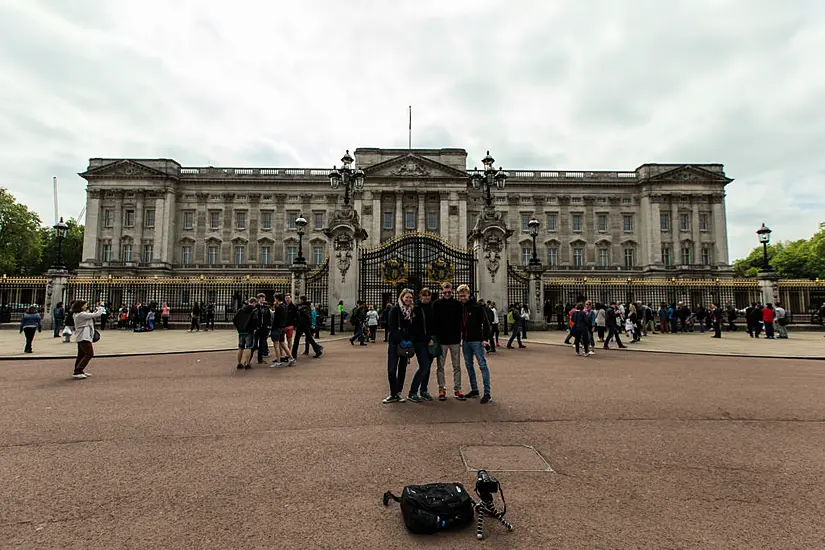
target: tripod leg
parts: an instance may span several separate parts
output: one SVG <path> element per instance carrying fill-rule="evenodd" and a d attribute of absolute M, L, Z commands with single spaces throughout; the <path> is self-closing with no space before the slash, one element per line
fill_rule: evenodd
<path fill-rule="evenodd" d="M 479 540 L 483 539 L 484 517 L 485 509 L 481 503 L 475 505 L 475 510 L 477 514 L 477 539 Z"/>
<path fill-rule="evenodd" d="M 508 521 L 503 518 L 503 513 L 498 511 L 494 505 L 490 505 L 487 509 L 489 514 L 496 519 L 505 526 L 508 531 L 513 531 L 514 527 Z"/>

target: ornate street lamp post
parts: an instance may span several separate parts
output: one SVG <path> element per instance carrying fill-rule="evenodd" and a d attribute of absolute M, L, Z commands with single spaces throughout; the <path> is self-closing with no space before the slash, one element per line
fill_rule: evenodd
<path fill-rule="evenodd" d="M 52 267 L 54 269 L 65 270 L 66 267 L 63 261 L 62 245 L 68 231 L 68 225 L 64 223 L 62 216 L 58 223 L 52 226 L 56 233 L 57 241 L 57 253 L 56 260 Z"/>
<path fill-rule="evenodd" d="M 476 168 L 471 172 L 470 177 L 472 187 L 476 190 L 480 190 L 483 186 L 485 194 L 486 209 L 492 208 L 492 199 L 491 190 L 493 186 L 499 189 L 504 189 L 506 181 L 510 175 L 500 167 L 498 171 L 495 170 L 493 165 L 495 161 L 488 151 L 486 155 L 482 160 L 484 167 L 483 173 Z"/>
<path fill-rule="evenodd" d="M 303 255 L 302 246 L 302 242 L 303 236 L 305 232 L 305 228 L 308 222 L 301 213 L 295 221 L 296 226 L 299 239 L 299 243 L 298 252 L 296 257 L 293 261 L 293 264 L 298 264 L 302 265 L 306 264 L 306 260 Z"/>
<path fill-rule="evenodd" d="M 353 169 L 352 166 L 354 159 L 347 150 L 345 155 L 341 158 L 342 164 L 340 171 L 334 166 L 332 171 L 328 175 L 332 189 L 337 189 L 343 183 L 345 187 L 344 205 L 349 207 L 351 196 L 356 191 L 363 189 L 365 176 L 363 171 L 359 169 Z"/>
<path fill-rule="evenodd" d="M 529 233 L 532 238 L 532 257 L 529 262 L 529 266 L 539 266 L 541 263 L 540 259 L 537 256 L 537 250 L 536 241 L 538 234 L 540 223 L 534 216 L 528 221 Z"/>
<path fill-rule="evenodd" d="M 758 235 L 760 243 L 762 243 L 763 247 L 763 271 L 770 271 L 771 269 L 769 263 L 768 255 L 767 250 L 767 246 L 770 241 L 770 234 L 773 232 L 763 223 L 760 229 L 756 232 Z"/>

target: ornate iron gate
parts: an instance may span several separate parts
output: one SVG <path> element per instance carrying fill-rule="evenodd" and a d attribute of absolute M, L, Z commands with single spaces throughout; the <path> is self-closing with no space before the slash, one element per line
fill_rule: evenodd
<path fill-rule="evenodd" d="M 310 302 L 314 303 L 316 307 L 325 312 L 328 307 L 329 269 L 329 258 L 327 258 L 320 267 L 307 273 L 305 281 L 306 294 Z"/>
<path fill-rule="evenodd" d="M 515 304 L 522 304 L 529 303 L 529 275 L 525 272 L 521 272 L 508 261 L 507 268 L 507 272 L 508 280 L 507 284 L 508 292 L 508 306 Z"/>
<path fill-rule="evenodd" d="M 359 257 L 360 267 L 359 298 L 377 307 L 384 304 L 394 303 L 401 289 L 410 288 L 417 292 L 424 287 L 428 287 L 437 297 L 442 282 L 449 281 L 455 285 L 466 284 L 475 292 L 476 259 L 472 251 L 456 247 L 438 236 L 426 233 L 410 233 L 392 239 L 373 249 L 362 250 Z"/>

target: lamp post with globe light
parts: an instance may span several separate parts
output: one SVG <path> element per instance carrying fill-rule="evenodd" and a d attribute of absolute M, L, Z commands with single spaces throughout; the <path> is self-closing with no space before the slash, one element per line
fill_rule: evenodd
<path fill-rule="evenodd" d="M 332 171 L 328 175 L 332 189 L 336 189 L 343 183 L 345 188 L 344 205 L 349 207 L 351 198 L 355 192 L 363 189 L 365 177 L 363 171 L 359 169 L 354 169 L 352 166 L 354 159 L 347 150 L 345 155 L 341 158 L 342 164 L 340 170 L 334 166 Z"/>
<path fill-rule="evenodd" d="M 65 270 L 66 267 L 63 261 L 63 250 L 62 252 L 63 243 L 68 231 L 68 226 L 61 216 L 59 220 L 53 227 L 55 231 L 57 240 L 57 252 L 56 259 L 51 269 L 61 270 Z"/>
<path fill-rule="evenodd" d="M 479 171 L 476 167 L 470 174 L 470 179 L 473 189 L 478 190 L 484 188 L 486 208 L 492 208 L 492 197 L 491 190 L 494 186 L 498 189 L 504 189 L 509 174 L 500 167 L 497 172 L 494 168 L 495 159 L 491 156 L 488 150 L 486 155 L 482 160 L 484 167 L 484 171 Z"/>
<path fill-rule="evenodd" d="M 770 236 L 773 231 L 763 223 L 760 229 L 756 232 L 758 236 L 760 242 L 763 246 L 763 271 L 771 271 L 768 256 L 767 247 L 770 242 Z"/>

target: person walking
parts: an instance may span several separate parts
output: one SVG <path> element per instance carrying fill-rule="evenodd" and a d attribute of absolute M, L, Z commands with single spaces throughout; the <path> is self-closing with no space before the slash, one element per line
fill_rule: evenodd
<path fill-rule="evenodd" d="M 462 347 L 471 390 L 466 397 L 471 398 L 478 398 L 479 394 L 477 380 L 474 365 L 474 358 L 478 363 L 482 376 L 483 388 L 483 394 L 479 403 L 485 404 L 492 400 L 489 368 L 487 364 L 483 342 L 488 338 L 492 330 L 486 313 L 481 305 L 475 299 L 471 298 L 469 286 L 463 283 L 457 290 L 459 302 L 463 305 L 462 320 Z"/>
<path fill-rule="evenodd" d="M 205 307 L 205 320 L 206 330 L 215 331 L 215 306 L 214 302 L 210 301 Z"/>
<path fill-rule="evenodd" d="M 614 338 L 619 348 L 627 348 L 622 342 L 620 336 L 621 319 L 616 302 L 611 302 L 605 312 L 605 323 L 608 334 L 603 346 L 604 349 L 609 349 L 609 343 Z"/>
<path fill-rule="evenodd" d="M 254 334 L 253 351 L 257 351 L 257 364 L 263 364 L 267 361 L 265 359 L 269 354 L 268 343 L 271 327 L 271 313 L 269 307 L 266 303 L 266 294 L 260 293 L 256 296 L 257 302 L 253 315 L 255 328 Z"/>
<path fill-rule="evenodd" d="M 581 351 L 581 346 L 583 343 L 585 357 L 595 354 L 590 348 L 591 323 L 589 314 L 585 312 L 583 303 L 579 302 L 576 306 L 572 316 L 572 332 L 574 339 L 574 343 L 576 351 L 576 355 L 582 356 Z"/>
<path fill-rule="evenodd" d="M 36 306 L 31 306 L 26 309 L 24 314 L 22 315 L 18 332 L 25 335 L 25 340 L 24 353 L 33 353 L 32 344 L 36 333 L 42 331 L 42 320 L 39 314 Z"/>
<path fill-rule="evenodd" d="M 300 296 L 300 303 L 297 307 L 297 325 L 295 329 L 294 339 L 292 349 L 292 357 L 297 358 L 297 354 L 301 338 L 304 335 L 314 352 L 314 359 L 321 358 L 323 347 L 316 342 L 311 333 L 311 309 L 310 304 L 306 296 Z"/>
<path fill-rule="evenodd" d="M 499 326 L 499 317 L 497 308 L 495 302 L 488 301 L 488 306 L 492 314 L 492 322 L 491 347 L 500 346 L 499 337 L 500 337 Z M 496 346 L 492 346 L 493 341 Z"/>
<path fill-rule="evenodd" d="M 491 302 L 485 302 L 482 300 L 477 300 L 477 304 L 481 307 L 486 316 L 490 330 L 486 334 L 487 338 L 486 349 L 489 353 L 496 353 L 496 344 L 492 329 L 492 325 L 495 319 L 495 315 L 489 305 Z"/>
<path fill-rule="evenodd" d="M 781 303 L 777 301 L 775 305 L 775 329 L 778 334 L 777 338 L 782 339 L 787 339 L 788 337 L 787 325 L 789 316 L 787 310 L 781 306 Z"/>
<path fill-rule="evenodd" d="M 366 317 L 366 323 L 369 333 L 369 341 L 374 344 L 376 341 L 378 325 L 379 325 L 379 314 L 375 309 L 373 305 L 370 305 L 367 312 Z"/>
<path fill-rule="evenodd" d="M 237 370 L 247 369 L 251 369 L 251 360 L 254 348 L 257 323 L 255 316 L 255 311 L 257 307 L 257 298 L 251 297 L 244 306 L 243 305 L 233 317 L 233 323 L 238 333 Z"/>
<path fill-rule="evenodd" d="M 295 358 L 291 355 L 291 351 L 285 342 L 285 331 L 287 319 L 287 306 L 284 300 L 285 298 L 283 294 L 277 294 L 273 296 L 274 308 L 270 335 L 274 346 L 275 356 L 271 367 L 292 366 L 295 364 Z"/>
<path fill-rule="evenodd" d="M 293 301 L 291 295 L 287 294 L 285 300 L 287 315 L 285 330 L 285 337 L 290 350 L 293 346 L 293 337 L 295 329 L 298 323 L 298 310 L 297 306 Z M 293 354 L 293 358 L 297 359 L 297 354 Z M 339 307 L 342 307 L 342 301 Z"/>
<path fill-rule="evenodd" d="M 354 308 L 350 317 L 350 321 L 354 328 L 353 336 L 349 338 L 350 344 L 354 346 L 355 340 L 358 340 L 361 346 L 366 346 L 364 331 L 364 325 L 366 318 L 366 310 L 362 301 L 358 301 L 356 307 Z"/>
<path fill-rule="evenodd" d="M 77 353 L 72 378 L 80 380 L 88 378 L 91 373 L 84 371 L 88 364 L 94 356 L 94 345 L 95 335 L 94 320 L 101 317 L 106 313 L 102 303 L 99 304 L 95 311 L 91 313 L 87 311 L 88 307 L 88 303 L 84 300 L 74 301 L 71 307 L 72 320 L 75 331 L 75 340 L 77 344 Z"/>
<path fill-rule="evenodd" d="M 386 303 L 382 309 L 379 317 L 380 321 L 380 325 L 384 331 L 384 342 L 388 342 L 388 316 L 392 306 L 390 303 Z"/>
<path fill-rule="evenodd" d="M 604 305 L 597 303 L 596 308 L 595 320 L 596 326 L 599 342 L 604 342 L 605 335 L 606 329 L 606 311 Z"/>
<path fill-rule="evenodd" d="M 527 340 L 527 333 L 528 325 L 530 318 L 530 311 L 528 306 L 526 303 L 521 306 L 520 314 L 522 339 Z"/>
<path fill-rule="evenodd" d="M 52 315 L 53 323 L 53 334 L 55 338 L 59 338 L 61 330 L 62 329 L 65 317 L 65 310 L 63 302 L 58 302 L 56 305 Z"/>
<path fill-rule="evenodd" d="M 398 354 L 398 346 L 403 342 L 411 342 L 412 334 L 413 291 L 409 289 L 402 289 L 397 302 L 391 309 L 388 315 L 388 378 L 390 393 L 382 402 L 385 404 L 398 403 L 405 401 L 401 394 L 403 388 L 406 371 L 409 359 Z"/>
<path fill-rule="evenodd" d="M 512 342 L 513 344 L 514 339 L 518 341 L 518 348 L 527 348 L 522 342 L 522 333 L 521 326 L 523 322 L 520 309 L 517 304 L 512 304 L 508 313 L 508 320 L 513 322 L 512 323 L 511 333 L 506 346 L 507 349 L 513 349 Z"/>
<path fill-rule="evenodd" d="M 465 399 L 462 389 L 460 353 L 461 343 L 461 328 L 463 309 L 462 305 L 453 296 L 453 288 L 451 283 L 446 282 L 442 284 L 441 297 L 434 302 L 433 306 L 436 323 L 436 335 L 441 347 L 441 354 L 437 359 L 437 379 L 439 387 L 439 401 L 446 401 L 446 390 L 445 367 L 448 354 L 451 360 L 453 371 L 453 383 L 454 397 L 459 400 Z M 389 319 L 388 328 L 392 329 L 392 319 Z"/>
<path fill-rule="evenodd" d="M 312 334 L 315 339 L 320 338 L 319 323 L 319 313 L 315 303 L 310 303 L 311 311 Z"/>
<path fill-rule="evenodd" d="M 769 303 L 761 310 L 762 316 L 762 320 L 764 324 L 766 339 L 775 339 L 774 328 L 775 315 L 776 313 L 773 304 Z"/>
<path fill-rule="evenodd" d="M 190 315 L 190 327 L 188 332 L 200 331 L 200 318 L 201 312 L 199 303 L 196 302 L 193 306 Z"/>
<path fill-rule="evenodd" d="M 712 323 L 714 334 L 711 338 L 721 338 L 721 327 L 723 320 L 724 313 L 720 307 L 716 303 L 712 303 L 710 312 L 710 316 Z"/>
<path fill-rule="evenodd" d="M 428 391 L 428 386 L 432 362 L 435 356 L 433 352 L 438 351 L 440 356 L 440 349 L 437 349 L 434 331 L 436 325 L 434 317 L 430 289 L 425 287 L 419 293 L 419 303 L 413 308 L 411 329 L 412 333 L 412 340 L 418 364 L 418 368 L 413 378 L 407 399 L 413 402 L 432 401 L 432 397 Z M 371 312 L 377 313 L 370 307 Z"/>
<path fill-rule="evenodd" d="M 169 330 L 170 309 L 167 303 L 163 302 L 161 309 L 161 317 L 162 325 L 165 330 Z"/>

